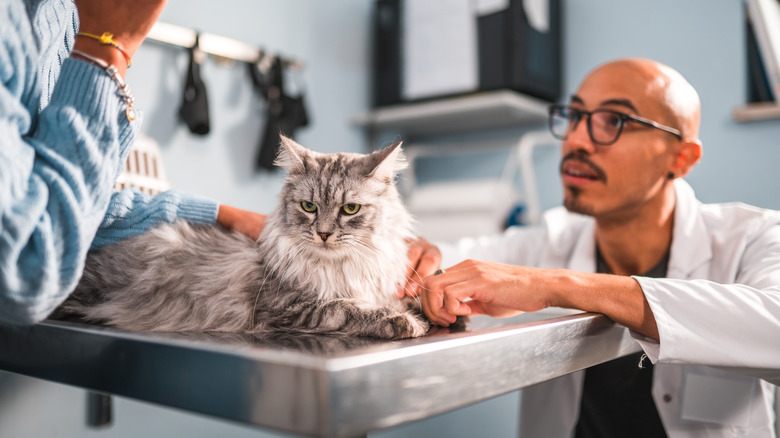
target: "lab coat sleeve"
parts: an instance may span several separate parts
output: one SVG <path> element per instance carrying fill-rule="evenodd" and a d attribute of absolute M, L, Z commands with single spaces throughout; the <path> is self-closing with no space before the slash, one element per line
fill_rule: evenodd
<path fill-rule="evenodd" d="M 740 372 L 762 378 L 776 384 L 780 383 L 780 324 L 780 224 L 769 228 L 747 245 L 738 264 L 738 271 L 732 284 L 722 284 L 708 280 L 655 279 L 635 277 L 640 284 L 649 303 L 659 328 L 660 342 L 635 336 L 652 362 L 698 364 L 735 369 Z"/>

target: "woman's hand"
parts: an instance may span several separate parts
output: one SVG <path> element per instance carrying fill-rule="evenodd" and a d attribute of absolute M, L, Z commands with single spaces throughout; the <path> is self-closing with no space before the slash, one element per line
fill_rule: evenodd
<path fill-rule="evenodd" d="M 99 36 L 106 32 L 111 33 L 113 38 L 131 58 L 132 58 L 150 30 L 161 14 L 166 4 L 166 0 L 107 1 L 103 0 L 75 0 L 76 6 L 79 17 L 79 32 L 86 33 Z M 88 37 L 77 37 L 73 48 L 99 58 L 116 67 L 123 78 L 127 68 L 127 61 L 122 53 L 115 48 Z"/>
<path fill-rule="evenodd" d="M 265 223 L 267 216 L 257 213 L 240 209 L 225 205 L 220 205 L 218 213 L 217 222 L 225 228 L 239 232 L 246 235 L 255 240 L 259 238 Z"/>

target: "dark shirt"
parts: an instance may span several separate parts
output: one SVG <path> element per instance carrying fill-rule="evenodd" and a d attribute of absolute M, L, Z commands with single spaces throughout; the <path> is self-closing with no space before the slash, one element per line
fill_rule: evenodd
<path fill-rule="evenodd" d="M 638 367 L 643 353 L 639 352 L 591 367 L 586 370 L 580 407 L 580 414 L 575 431 L 575 438 L 646 437 L 667 437 L 662 424 L 651 393 L 653 374 L 653 364 L 647 359 L 642 361 L 643 368 Z M 660 262 L 643 276 L 659 278 L 667 277 L 668 253 Z M 597 251 L 597 273 L 611 273 L 601 257 Z"/>

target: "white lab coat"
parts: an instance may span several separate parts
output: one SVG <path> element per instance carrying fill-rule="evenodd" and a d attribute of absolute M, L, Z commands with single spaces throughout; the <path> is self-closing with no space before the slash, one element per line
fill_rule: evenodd
<path fill-rule="evenodd" d="M 654 365 L 653 397 L 669 437 L 773 437 L 775 386 L 769 383 L 780 384 L 780 222 L 780 212 L 760 209 L 739 203 L 706 205 L 699 202 L 688 184 L 679 179 L 675 184 L 677 198 L 672 245 L 666 279 L 637 278 L 650 304 L 658 325 L 661 343 L 633 334 Z M 443 266 L 450 266 L 465 258 L 548 268 L 565 268 L 587 272 L 596 271 L 594 220 L 556 208 L 546 213 L 543 227 L 513 229 L 500 236 L 462 240 L 457 247 L 442 245 Z M 584 373 L 581 371 L 522 390 L 521 437 L 571 437 L 577 417 Z"/>

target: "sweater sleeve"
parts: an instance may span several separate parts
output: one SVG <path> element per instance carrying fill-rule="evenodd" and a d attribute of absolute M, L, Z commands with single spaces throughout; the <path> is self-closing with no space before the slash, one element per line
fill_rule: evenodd
<path fill-rule="evenodd" d="M 125 118 L 124 103 L 117 94 L 117 84 L 99 68 L 78 60 L 65 59 L 47 107 L 37 114 L 36 81 L 42 80 L 37 76 L 36 51 L 24 34 L 4 24 L 0 41 L 0 133 L 0 213 L 0 320 L 13 323 L 32 323 L 43 319 L 62 302 L 73 289 L 81 275 L 86 254 L 111 200 L 113 183 L 135 133 L 135 126 Z"/>
<path fill-rule="evenodd" d="M 209 224 L 216 223 L 218 204 L 212 200 L 195 196 L 184 192 L 171 190 L 151 197 L 134 189 L 127 189 L 120 192 L 115 192 L 109 204 L 108 210 L 93 242 L 91 249 L 95 250 L 107 245 L 144 232 L 160 223 L 171 223 L 177 220 L 183 220 L 194 223 Z"/>

